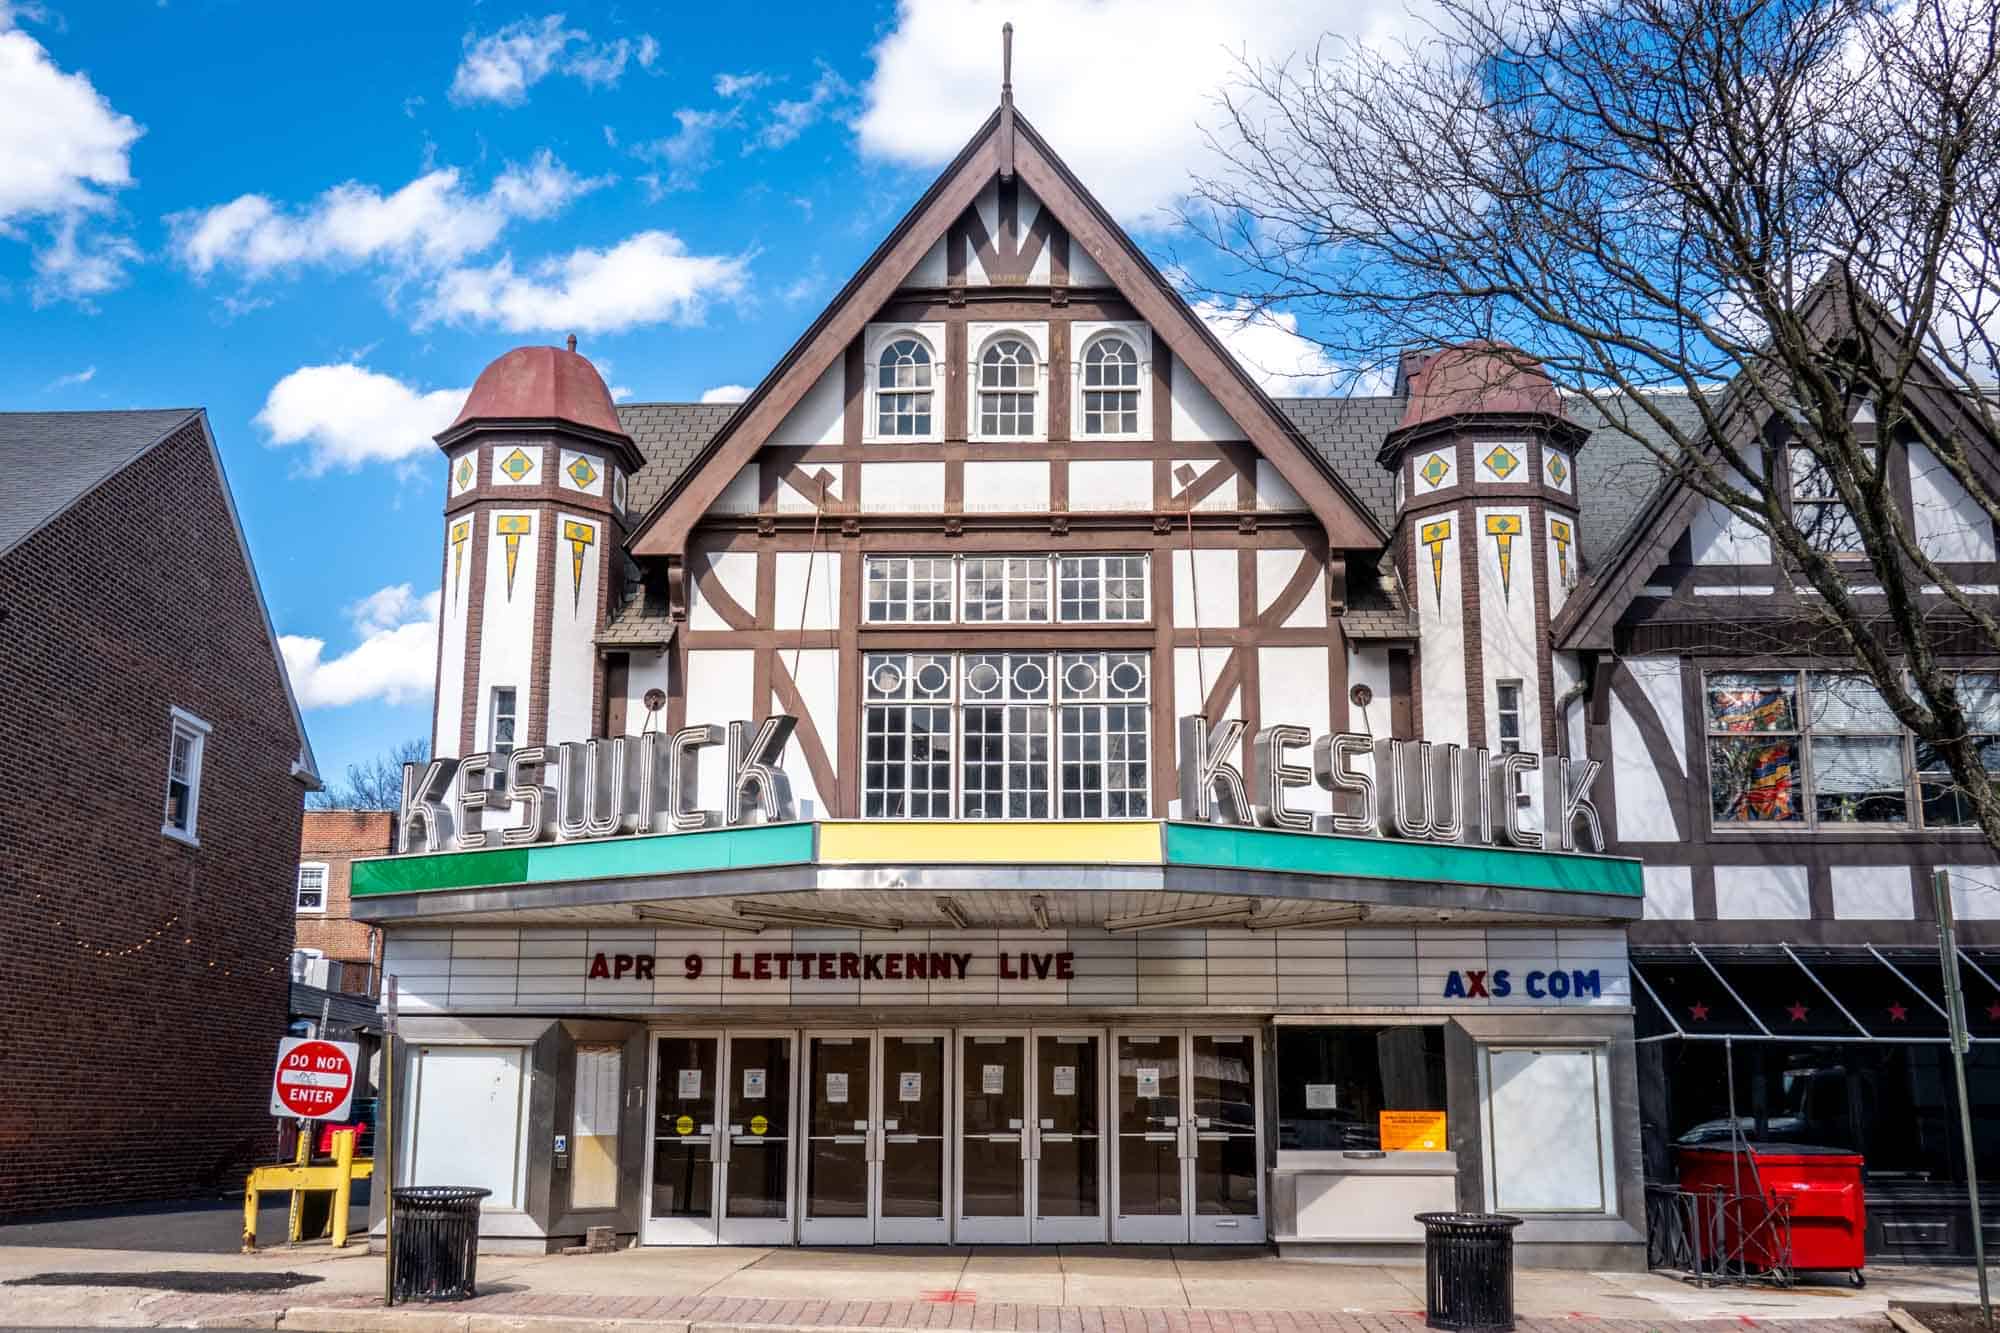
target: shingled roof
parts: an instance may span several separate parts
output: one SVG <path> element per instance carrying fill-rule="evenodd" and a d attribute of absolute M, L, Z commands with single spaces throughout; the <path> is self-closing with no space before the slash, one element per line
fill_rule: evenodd
<path fill-rule="evenodd" d="M 195 408 L 161 410 L 0 413 L 0 464 L 5 466 L 10 484 L 0 488 L 0 554 L 4 554 L 196 416 Z"/>

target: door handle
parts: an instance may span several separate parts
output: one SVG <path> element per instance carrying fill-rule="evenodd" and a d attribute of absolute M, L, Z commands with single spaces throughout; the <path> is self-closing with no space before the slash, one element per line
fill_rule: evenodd
<path fill-rule="evenodd" d="M 836 1135 L 831 1138 L 832 1142 L 838 1145 L 852 1145 L 856 1144 L 867 1145 L 869 1141 L 868 1135 Z"/>
<path fill-rule="evenodd" d="M 885 1143 L 898 1144 L 914 1144 L 919 1142 L 919 1136 L 915 1134 L 903 1134 L 899 1133 L 886 1135 Z"/>

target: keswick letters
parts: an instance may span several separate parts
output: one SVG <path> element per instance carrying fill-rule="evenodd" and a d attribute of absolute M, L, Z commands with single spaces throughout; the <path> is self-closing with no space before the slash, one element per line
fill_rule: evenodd
<path fill-rule="evenodd" d="M 674 832 L 794 820 L 797 814 L 788 778 L 778 764 L 797 722 L 791 715 L 771 715 L 762 721 L 690 726 L 679 731 L 519 748 L 500 758 L 504 782 L 494 784 L 495 756 L 484 753 L 405 765 L 398 852 L 431 852 L 660 832 Z M 725 787 L 719 807 L 703 807 L 699 787 L 699 752 L 712 746 L 726 749 Z M 487 812 L 508 811 L 510 823 L 489 824 Z"/>
<path fill-rule="evenodd" d="M 1246 723 L 1232 718 L 1212 727 L 1206 717 L 1191 714 L 1180 719 L 1180 791 L 1182 818 L 1192 821 L 1256 826 L 1292 832 L 1355 835 L 1537 849 L 1578 850 L 1579 827 L 1588 852 L 1602 852 L 1606 841 L 1589 790 L 1602 765 L 1559 757 L 1551 768 L 1534 752 L 1491 753 L 1486 748 L 1338 733 L 1314 738 L 1306 728 L 1280 724 L 1261 728 L 1252 739 L 1252 772 L 1249 782 L 1235 762 Z M 1333 794 L 1331 814 L 1315 814 L 1288 806 L 1288 793 L 1314 785 Z M 1518 799 L 1531 775 L 1540 772 L 1547 788 L 1540 808 L 1549 815 L 1546 830 L 1526 821 L 1532 810 Z"/>

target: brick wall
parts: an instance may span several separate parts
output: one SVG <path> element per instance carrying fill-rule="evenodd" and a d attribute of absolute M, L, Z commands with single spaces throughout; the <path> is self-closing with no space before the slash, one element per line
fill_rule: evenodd
<path fill-rule="evenodd" d="M 0 559 L 0 616 L 7 645 L 0 692 L 14 794 L 0 809 L 0 1215 L 112 1201 L 241 1190 L 241 1167 L 276 1147 L 266 1088 L 278 1040 L 285 1032 L 302 787 L 289 771 L 300 748 L 276 660 L 199 422 L 190 423 Z M 201 776 L 196 848 L 161 834 L 172 705 L 212 723 Z"/>
<path fill-rule="evenodd" d="M 328 870 L 324 913 L 298 912 L 296 920 L 296 947 L 317 949 L 330 958 L 357 965 L 357 973 L 375 961 L 373 945 L 374 928 L 350 918 L 351 861 L 354 857 L 386 854 L 392 850 L 395 814 L 389 811 L 351 810 L 309 810 L 304 814 L 299 861 L 326 863 Z M 357 986 L 345 983 L 342 989 L 355 990 Z"/>

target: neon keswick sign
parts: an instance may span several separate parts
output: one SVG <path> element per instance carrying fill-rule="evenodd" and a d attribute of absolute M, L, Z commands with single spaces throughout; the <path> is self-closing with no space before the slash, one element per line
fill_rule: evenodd
<path fill-rule="evenodd" d="M 1551 767 L 1535 752 L 1490 753 L 1486 748 L 1338 733 L 1315 738 L 1304 726 L 1262 727 L 1251 740 L 1252 770 L 1247 780 L 1237 761 L 1246 724 L 1192 715 L 1180 719 L 1180 818 L 1292 832 L 1577 851 L 1579 828 L 1590 852 L 1605 848 L 1600 820 L 1588 793 L 1601 765 L 1560 756 Z M 798 721 L 785 714 L 760 720 L 689 726 L 675 732 L 569 742 L 405 764 L 398 852 L 437 852 L 657 833 L 675 833 L 796 820 L 796 803 L 780 760 Z M 700 777 L 702 751 L 722 750 L 723 784 L 704 805 Z M 1332 813 L 1312 813 L 1291 804 L 1303 788 L 1330 792 Z M 1547 787 L 1542 800 L 1529 806 L 1518 799 L 1538 773 Z M 1551 815 L 1544 829 L 1525 820 L 1537 807 Z"/>
<path fill-rule="evenodd" d="M 1236 762 L 1246 724 L 1232 719 L 1213 727 L 1204 716 L 1181 718 L 1179 790 L 1184 820 L 1253 826 L 1288 831 L 1577 852 L 1579 826 L 1592 852 L 1603 852 L 1606 840 L 1588 792 L 1602 765 L 1560 757 L 1550 766 L 1535 752 L 1492 753 L 1487 748 L 1336 733 L 1315 738 L 1304 726 L 1280 725 L 1261 728 L 1251 740 L 1252 770 L 1248 783 Z M 1315 814 L 1289 805 L 1294 793 L 1313 786 L 1332 794 L 1333 814 Z M 1538 773 L 1546 787 L 1539 808 L 1552 816 L 1544 829 L 1525 820 L 1534 808 L 1518 799 Z"/>

